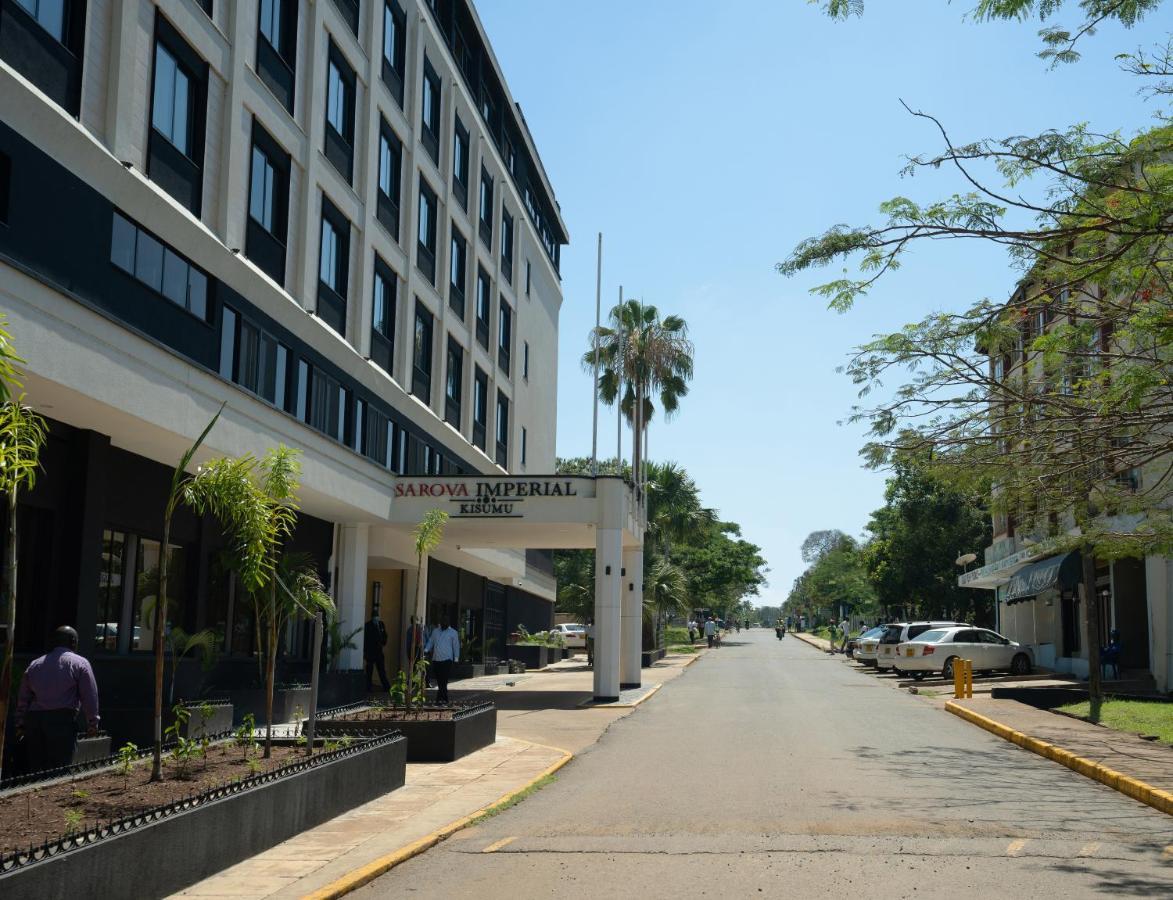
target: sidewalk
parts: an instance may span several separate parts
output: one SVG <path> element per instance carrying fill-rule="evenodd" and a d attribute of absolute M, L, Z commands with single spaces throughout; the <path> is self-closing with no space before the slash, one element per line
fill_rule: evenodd
<path fill-rule="evenodd" d="M 1127 781 L 1141 783 L 1161 792 L 1173 795 L 1173 748 L 1158 742 L 1144 740 L 1136 735 L 1113 730 L 1077 719 L 1043 710 L 1013 700 L 976 697 L 971 699 L 951 701 L 951 705 L 976 713 L 1034 740 L 1035 746 L 1026 746 L 1035 752 L 1045 748 L 1036 746 L 1039 741 L 1124 776 Z M 1062 758 L 1060 753 L 1058 760 L 1069 767 L 1102 781 L 1145 802 L 1133 788 L 1115 784 L 1111 778 L 1101 778 Z"/>
<path fill-rule="evenodd" d="M 453 683 L 454 700 L 460 695 L 489 695 L 498 705 L 497 743 L 449 764 L 408 764 L 405 786 L 189 887 L 176 896 L 201 897 L 295 898 L 311 894 L 364 867 L 385 862 L 393 855 L 407 857 L 446 837 L 478 813 L 531 784 L 595 742 L 613 722 L 635 711 L 630 707 L 583 708 L 577 704 L 592 696 L 592 673 L 584 664 L 560 666 L 556 671 L 470 680 L 478 690 L 461 690 L 468 682 Z M 644 686 L 658 685 L 677 677 L 698 655 L 670 655 L 642 672 Z"/>
<path fill-rule="evenodd" d="M 792 632 L 788 635 L 798 639 L 825 652 L 831 651 L 831 642 L 808 633 L 802 632 Z"/>

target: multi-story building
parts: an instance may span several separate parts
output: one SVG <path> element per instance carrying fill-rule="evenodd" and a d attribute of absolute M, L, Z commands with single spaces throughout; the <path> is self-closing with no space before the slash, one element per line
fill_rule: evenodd
<path fill-rule="evenodd" d="M 1032 402 L 996 399 L 991 404 L 990 424 L 1000 452 L 1022 456 L 1029 441 L 1068 442 L 1074 419 L 1062 413 L 1064 401 L 1079 394 L 1081 381 L 1108 367 L 1119 349 L 1111 318 L 1101 318 L 1097 311 L 1100 295 L 1094 286 L 1083 289 L 1078 297 L 1064 288 L 1051 301 L 1042 286 L 1026 281 L 1020 284 L 1006 306 L 1017 322 L 1017 344 L 1004 353 L 991 353 L 989 378 L 998 385 L 1013 384 L 1007 394 L 1036 399 Z M 1034 510 L 999 510 L 992 516 L 993 540 L 984 553 L 984 565 L 960 575 L 959 586 L 993 591 L 996 628 L 1010 638 L 1032 647 L 1039 666 L 1087 678 L 1088 672 L 1088 612 L 1083 589 L 1080 551 L 1060 552 L 1065 538 L 1080 534 L 1071 509 L 1058 509 L 1052 497 Z M 1096 558 L 1095 583 L 1100 635 L 1118 637 L 1120 677 L 1136 686 L 1173 692 L 1173 559 L 1154 553 L 1144 557 Z M 1082 472 L 1098 473 L 1109 489 L 1105 495 L 1136 496 L 1146 491 L 1155 509 L 1168 508 L 1169 498 L 1152 495 L 1168 485 L 1168 458 L 1149 458 L 1145 441 L 1132 439 L 1127 446 L 1114 444 Z M 1048 362 L 1034 343 L 1061 322 L 1072 323 L 1078 318 L 1086 321 L 1089 332 L 1086 348 L 1074 353 L 1065 350 L 1060 363 Z M 1109 531 L 1129 532 L 1143 516 L 1112 513 L 1106 509 L 1100 514 Z M 1060 491 L 1069 490 L 1069 482 L 1056 479 Z M 1103 421 L 1096 421 L 1097 431 L 1104 430 Z"/>
<path fill-rule="evenodd" d="M 347 632 L 361 625 L 375 605 L 391 632 L 387 661 L 397 665 L 416 562 L 409 535 L 380 528 L 394 502 L 393 475 L 521 474 L 554 471 L 557 336 L 561 293 L 558 256 L 569 237 L 532 138 L 469 0 L 125 0 L 0 0 L 0 305 L 25 364 L 26 396 L 52 425 L 41 478 L 21 506 L 17 647 L 31 655 L 58 623 L 76 623 L 101 681 L 127 683 L 124 692 L 104 691 L 107 723 L 116 731 L 120 711 L 145 704 L 149 679 L 123 677 L 148 666 L 153 624 L 145 614 L 160 553 L 161 518 L 173 466 L 224 402 L 227 406 L 198 456 L 262 454 L 280 442 L 302 450 L 300 512 L 293 547 L 314 554 L 335 596 Z M 426 578 L 428 613 L 456 618 L 484 657 L 494 654 L 518 622 L 537 628 L 552 622 L 553 582 L 547 556 L 537 552 L 444 548 Z M 215 523 L 181 511 L 173 532 L 173 624 L 216 631 L 224 672 L 255 673 L 251 613 L 221 561 Z M 308 658 L 305 626 L 288 635 L 284 666 Z M 343 668 L 357 668 L 360 650 L 343 651 Z"/>

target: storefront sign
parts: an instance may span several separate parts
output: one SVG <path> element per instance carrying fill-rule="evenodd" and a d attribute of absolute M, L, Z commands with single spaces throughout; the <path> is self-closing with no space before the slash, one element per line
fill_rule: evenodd
<path fill-rule="evenodd" d="M 458 518 L 462 517 L 519 518 L 523 516 L 522 504 L 530 498 L 578 497 L 577 489 L 571 480 L 538 480 L 503 479 L 491 481 L 445 480 L 431 481 L 398 481 L 395 486 L 396 499 L 425 498 L 445 500 L 450 504 L 449 515 Z"/>

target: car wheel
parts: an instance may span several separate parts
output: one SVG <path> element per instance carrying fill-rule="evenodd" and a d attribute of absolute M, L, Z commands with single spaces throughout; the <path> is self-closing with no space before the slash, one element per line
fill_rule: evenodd
<path fill-rule="evenodd" d="M 957 657 L 950 657 L 945 662 L 942 669 L 942 676 L 945 680 L 950 681 L 954 679 L 954 663 Z"/>
<path fill-rule="evenodd" d="M 1013 658 L 1011 666 L 1011 672 L 1016 675 L 1028 675 L 1031 671 L 1031 663 L 1029 658 L 1025 653 L 1020 653 Z"/>
<path fill-rule="evenodd" d="M 913 679 L 917 681 L 922 681 L 925 677 L 926 673 L 922 672 L 915 672 L 911 674 Z"/>

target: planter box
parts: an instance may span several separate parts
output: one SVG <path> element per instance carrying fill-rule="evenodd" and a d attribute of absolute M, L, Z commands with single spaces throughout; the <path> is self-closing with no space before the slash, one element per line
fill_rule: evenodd
<path fill-rule="evenodd" d="M 233 730 L 233 704 L 227 701 L 211 701 L 213 713 L 205 723 L 201 718 L 198 704 L 190 704 L 186 706 L 190 716 L 188 721 L 182 730 L 183 737 L 190 739 L 197 739 L 203 736 L 205 732 L 209 737 L 224 734 Z"/>
<path fill-rule="evenodd" d="M 273 720 L 275 724 L 288 722 L 298 717 L 294 714 L 299 708 L 303 715 L 309 710 L 311 690 L 308 685 L 279 686 L 274 690 Z M 252 712 L 259 727 L 265 725 L 265 692 L 263 688 L 232 689 L 229 693 L 234 709 L 234 725 L 241 724 L 245 715 Z"/>
<path fill-rule="evenodd" d="M 524 663 L 527 669 L 542 669 L 553 661 L 551 651 L 558 649 L 536 644 L 513 644 L 507 646 L 507 655 L 509 659 Z"/>
<path fill-rule="evenodd" d="M 466 663 L 458 663 L 452 667 L 452 680 L 461 679 L 483 677 L 486 673 L 486 668 L 484 664 Z M 496 674 L 496 667 L 493 667 L 493 674 Z"/>
<path fill-rule="evenodd" d="M 422 720 L 375 719 L 356 721 L 341 719 L 321 719 L 316 724 L 315 736 L 328 737 L 344 734 L 381 734 L 393 731 L 401 732 L 407 740 L 407 762 L 451 762 L 495 742 L 497 710 L 491 700 L 463 709 L 457 709 L 451 719 L 434 721 Z"/>
<path fill-rule="evenodd" d="M 37 851 L 0 872 L 0 897 L 64 897 L 81 892 L 90 900 L 166 896 L 405 784 L 406 742 L 400 735 L 389 734 L 319 758 L 293 764 L 282 770 L 228 785 L 171 806 L 128 818 Z"/>
<path fill-rule="evenodd" d="M 666 648 L 662 647 L 654 650 L 645 650 L 641 652 L 642 659 L 641 663 L 642 667 L 650 667 L 654 662 L 663 658 L 666 654 Z"/>
<path fill-rule="evenodd" d="M 319 708 L 339 706 L 359 701 L 366 696 L 364 671 L 359 669 L 341 671 L 323 672 L 320 677 L 318 703 Z M 302 706 L 303 711 L 308 711 L 308 692 L 307 700 Z M 377 675 L 373 680 L 378 684 Z"/>

